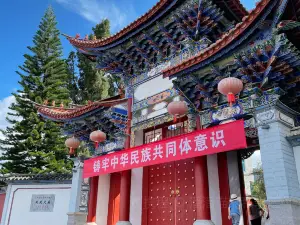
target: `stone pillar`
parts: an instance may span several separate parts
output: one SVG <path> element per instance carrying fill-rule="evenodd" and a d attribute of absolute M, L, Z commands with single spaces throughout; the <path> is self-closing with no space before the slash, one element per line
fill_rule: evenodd
<path fill-rule="evenodd" d="M 88 188 L 88 183 L 85 182 L 83 178 L 83 161 L 79 159 L 74 159 L 74 164 L 72 182 L 70 198 L 69 206 L 68 219 L 67 225 L 82 225 L 86 224 L 87 212 L 87 208 Z"/>
<path fill-rule="evenodd" d="M 291 133 L 287 138 L 292 146 L 293 146 L 295 162 L 298 176 L 298 180 L 300 184 L 300 127 L 296 127 L 292 129 L 291 128 Z"/>
<path fill-rule="evenodd" d="M 300 185 L 300 145 L 297 146 L 294 146 L 294 154 L 296 165 L 298 177 L 298 181 Z M 300 137 L 299 135 L 299 139 L 300 141 Z"/>
<path fill-rule="evenodd" d="M 270 224 L 275 225 L 289 224 L 290 225 L 300 225 L 300 190 L 296 166 L 294 154 L 292 145 L 288 141 L 286 137 L 290 135 L 290 131 L 294 124 L 295 112 L 278 101 L 274 104 L 256 109 L 256 120 L 260 145 L 262 164 L 264 173 L 264 177 L 267 196 L 267 203 L 269 207 L 270 215 Z"/>

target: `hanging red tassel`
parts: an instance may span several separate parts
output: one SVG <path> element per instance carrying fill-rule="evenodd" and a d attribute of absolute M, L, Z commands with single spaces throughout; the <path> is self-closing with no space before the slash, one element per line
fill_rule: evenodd
<path fill-rule="evenodd" d="M 96 141 L 95 144 L 95 150 L 98 149 L 99 146 L 99 142 Z"/>
<path fill-rule="evenodd" d="M 69 154 L 70 155 L 74 155 L 74 148 L 70 147 Z"/>
<path fill-rule="evenodd" d="M 177 116 L 174 116 L 173 122 L 176 123 L 177 121 Z"/>
<path fill-rule="evenodd" d="M 232 93 L 228 93 L 227 95 L 227 99 L 230 106 L 232 106 L 236 99 L 234 94 Z"/>

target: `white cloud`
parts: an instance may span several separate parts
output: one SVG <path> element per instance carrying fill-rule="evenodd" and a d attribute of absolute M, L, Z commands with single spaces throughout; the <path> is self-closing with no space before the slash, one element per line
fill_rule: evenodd
<path fill-rule="evenodd" d="M 134 18 L 136 14 L 132 4 L 130 4 L 130 1 L 126 1 L 126 5 L 121 3 L 116 4 L 111 0 L 55 0 L 60 4 L 69 9 L 75 12 L 87 20 L 95 24 L 99 23 L 103 19 L 108 18 L 111 23 L 111 31 L 115 32 L 127 25 L 130 21 L 130 19 Z"/>
<path fill-rule="evenodd" d="M 6 121 L 7 113 L 12 111 L 9 108 L 10 105 L 15 102 L 15 98 L 14 96 L 10 96 L 5 98 L 1 100 L 0 101 L 0 129 L 6 129 L 7 126 L 9 126 L 9 123 Z M 4 137 L 2 133 L 0 131 L 0 139 L 4 139 Z M 1 156 L 1 152 L 0 150 L 0 154 Z M 1 145 L 0 148 L 1 150 Z"/>
<path fill-rule="evenodd" d="M 9 111 L 9 106 L 13 103 L 15 102 L 15 98 L 14 96 L 10 96 L 5 98 L 1 100 L 0 101 L 0 129 L 4 129 L 10 124 L 6 121 L 7 113 L 10 112 L 12 111 L 10 109 Z"/>

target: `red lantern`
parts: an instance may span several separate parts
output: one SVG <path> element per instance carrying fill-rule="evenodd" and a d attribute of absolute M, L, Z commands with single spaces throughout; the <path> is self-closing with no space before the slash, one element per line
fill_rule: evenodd
<path fill-rule="evenodd" d="M 103 132 L 99 130 L 95 131 L 94 131 L 90 134 L 90 138 L 94 143 L 95 141 L 95 147 L 97 150 L 99 142 L 102 142 L 106 140 L 106 134 Z"/>
<path fill-rule="evenodd" d="M 176 122 L 178 116 L 181 116 L 186 114 L 188 110 L 188 108 L 186 102 L 182 101 L 174 101 L 170 103 L 169 103 L 167 107 L 168 113 L 174 116 L 174 122 Z"/>
<path fill-rule="evenodd" d="M 70 149 L 69 153 L 70 155 L 74 155 L 75 151 L 76 148 L 77 150 L 78 146 L 79 148 L 80 142 L 77 138 L 73 137 L 72 138 L 68 138 L 65 142 L 65 145 Z"/>
<path fill-rule="evenodd" d="M 218 90 L 221 94 L 226 95 L 230 106 L 232 106 L 232 105 L 235 101 L 236 100 L 235 95 L 239 93 L 243 90 L 243 84 L 241 80 L 237 78 L 232 77 L 228 77 L 221 80 L 218 84 Z"/>

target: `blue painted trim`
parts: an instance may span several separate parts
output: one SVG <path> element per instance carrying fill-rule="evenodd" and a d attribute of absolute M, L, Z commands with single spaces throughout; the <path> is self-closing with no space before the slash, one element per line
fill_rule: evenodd
<path fill-rule="evenodd" d="M 122 109 L 118 108 L 112 108 L 112 111 L 117 113 L 120 114 L 127 116 L 128 112 L 127 114 L 127 110 Z"/>

